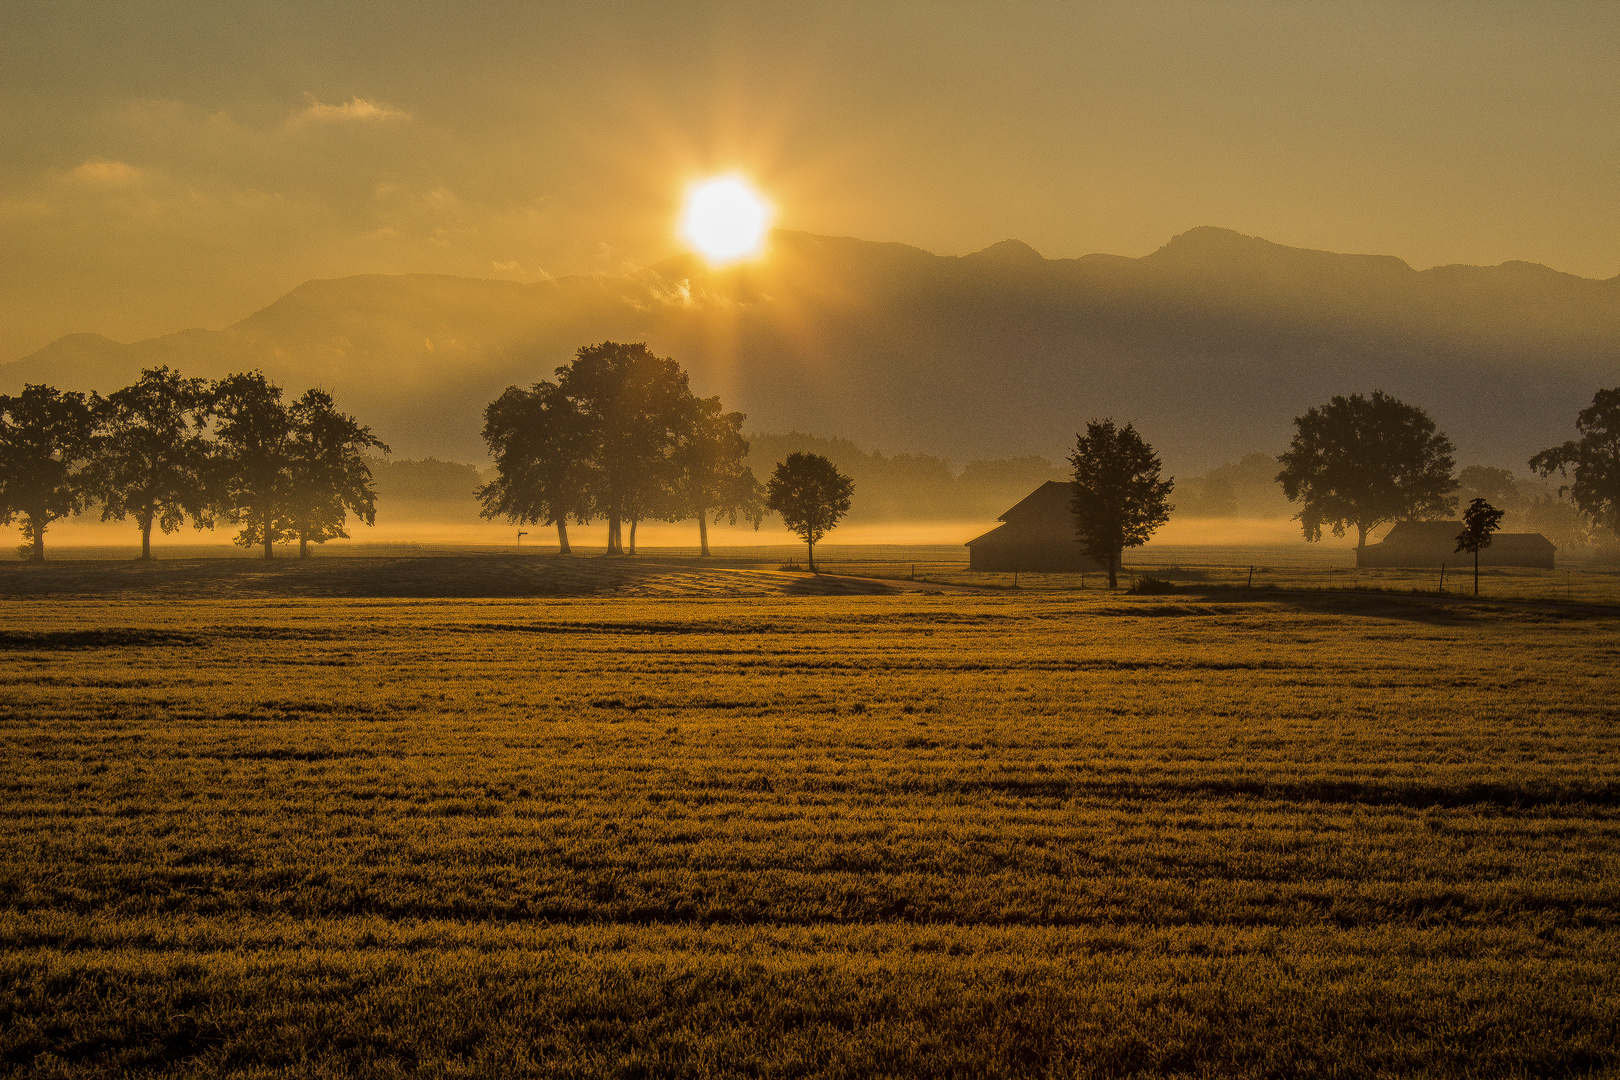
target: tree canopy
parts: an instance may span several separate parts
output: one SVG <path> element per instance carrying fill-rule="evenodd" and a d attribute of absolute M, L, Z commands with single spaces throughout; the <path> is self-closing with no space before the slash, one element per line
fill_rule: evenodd
<path fill-rule="evenodd" d="M 795 452 L 777 465 L 767 487 L 767 507 L 780 515 L 787 527 L 807 543 L 809 568 L 815 573 L 814 547 L 837 523 L 849 509 L 853 490 L 852 480 L 839 472 L 830 460 L 819 455 Z"/>
<path fill-rule="evenodd" d="M 1479 552 L 1492 543 L 1492 534 L 1498 529 L 1505 512 L 1493 506 L 1485 498 L 1474 498 L 1463 516 L 1463 529 L 1456 539 L 1455 553 L 1471 553 L 1474 557 L 1474 589 L 1476 596 L 1479 591 Z"/>
<path fill-rule="evenodd" d="M 1085 434 L 1077 435 L 1076 449 L 1068 458 L 1073 468 L 1073 507 L 1078 535 L 1088 556 L 1107 567 L 1110 588 L 1116 586 L 1123 548 L 1143 545 L 1155 529 L 1167 522 L 1171 507 L 1167 499 L 1174 486 L 1173 478 L 1160 479 L 1161 461 L 1130 424 L 1118 429 L 1112 419 L 1089 421 Z"/>
<path fill-rule="evenodd" d="M 207 489 L 210 446 L 204 430 L 212 410 L 212 397 L 206 380 L 185 377 L 165 366 L 143 371 L 137 382 L 109 395 L 97 412 L 98 430 L 86 474 L 89 491 L 102 505 L 102 520 L 122 520 L 133 515 L 142 533 L 142 559 L 151 559 L 151 535 L 154 524 L 165 534 L 176 532 L 188 516 L 199 529 L 212 525 Z"/>
<path fill-rule="evenodd" d="M 373 448 L 388 453 L 388 447 L 351 416 L 338 412 L 331 394 L 312 388 L 290 406 L 291 438 L 287 450 L 287 473 L 284 500 L 279 512 L 286 530 L 298 538 L 301 557 L 308 557 L 308 545 L 336 538 L 347 538 L 346 521 L 351 513 L 369 525 L 374 524 L 376 491 L 362 451 Z"/>
<path fill-rule="evenodd" d="M 1288 451 L 1280 457 L 1284 469 L 1276 476 L 1289 500 L 1303 503 L 1295 518 L 1301 521 L 1306 541 L 1318 541 L 1325 526 L 1337 537 L 1353 526 L 1358 530 L 1358 547 L 1365 547 L 1368 532 L 1382 523 L 1444 516 L 1455 509 L 1452 445 L 1423 410 L 1376 390 L 1369 398 L 1361 395 L 1339 396 L 1295 419 L 1296 431 Z"/>
<path fill-rule="evenodd" d="M 21 550 L 33 561 L 44 561 L 44 536 L 49 522 L 81 512 L 90 494 L 83 468 L 92 451 L 99 398 L 30 383 L 19 396 L 0 395 L 0 524 L 8 525 L 21 516 L 24 541 Z"/>
<path fill-rule="evenodd" d="M 567 531 L 568 520 L 587 525 L 593 516 L 594 438 L 577 406 L 554 382 L 539 382 L 527 391 L 513 385 L 486 407 L 483 436 L 495 460 L 497 477 L 477 490 L 484 518 L 504 517 L 516 524 L 545 524 L 557 527 L 560 554 L 572 554 Z"/>
<path fill-rule="evenodd" d="M 1572 482 L 1559 488 L 1560 494 L 1567 493 L 1578 509 L 1596 525 L 1620 533 L 1620 387 L 1597 391 L 1590 406 L 1579 413 L 1575 422 L 1580 438 L 1540 452 L 1529 460 L 1529 466 L 1544 478 L 1556 473 Z"/>
<path fill-rule="evenodd" d="M 644 344 L 605 342 L 580 348 L 573 363 L 556 369 L 556 382 L 538 382 L 528 389 L 510 387 L 486 408 L 483 436 L 495 459 L 497 477 L 478 491 L 484 517 L 504 517 L 516 524 L 556 524 L 561 552 L 569 553 L 566 522 L 586 523 L 598 516 L 608 519 L 608 554 L 634 553 L 635 527 L 642 520 L 678 521 L 698 517 L 701 548 L 706 555 L 708 515 L 761 521 L 763 510 L 759 484 L 745 462 L 749 443 L 740 435 L 743 413 L 725 413 L 718 398 L 696 399 L 689 389 L 687 375 L 674 360 L 653 355 Z M 621 525 L 631 522 L 628 550 Z"/>
<path fill-rule="evenodd" d="M 671 496 L 674 511 L 678 518 L 695 517 L 699 523 L 701 556 L 708 556 L 708 515 L 713 513 L 716 524 L 724 518 L 733 526 L 741 516 L 759 529 L 765 513 L 764 490 L 746 463 L 750 445 L 740 432 L 745 416 L 739 412 L 724 412 L 718 397 L 691 400 L 690 416 L 674 453 Z"/>
<path fill-rule="evenodd" d="M 330 395 L 314 388 L 289 405 L 283 403 L 281 390 L 258 371 L 230 376 L 213 386 L 213 407 L 218 423 L 211 467 L 211 501 L 224 519 L 243 526 L 235 542 L 242 546 L 262 546 L 264 558 L 273 558 L 273 544 L 298 538 L 301 558 L 308 555 L 308 544 L 343 536 L 347 514 L 353 513 L 371 525 L 375 519 L 375 490 L 362 451 L 368 448 L 388 449 L 352 417 L 338 412 Z"/>
<path fill-rule="evenodd" d="M 273 543 L 290 538 L 283 508 L 287 496 L 293 427 L 292 417 L 283 404 L 281 388 L 269 382 L 259 371 L 231 375 L 213 386 L 214 407 L 218 422 L 211 473 L 212 500 L 224 521 L 243 526 L 235 541 L 241 547 L 262 546 L 264 558 L 273 558 Z"/>

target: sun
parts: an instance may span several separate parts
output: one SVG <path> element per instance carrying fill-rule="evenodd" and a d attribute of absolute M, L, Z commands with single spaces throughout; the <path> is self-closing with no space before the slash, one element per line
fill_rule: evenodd
<path fill-rule="evenodd" d="M 757 255 L 763 248 L 774 210 L 741 175 L 725 175 L 710 178 L 694 184 L 688 190 L 680 221 L 679 235 L 712 264 L 724 264 Z"/>

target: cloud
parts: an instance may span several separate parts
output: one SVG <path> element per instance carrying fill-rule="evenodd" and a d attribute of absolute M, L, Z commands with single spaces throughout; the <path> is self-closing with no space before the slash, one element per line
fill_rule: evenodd
<path fill-rule="evenodd" d="M 409 120 L 409 114 L 382 106 L 360 97 L 355 97 L 343 104 L 326 104 L 309 94 L 309 104 L 302 110 L 289 117 L 288 127 L 297 128 L 312 124 L 359 122 L 391 122 Z"/>
<path fill-rule="evenodd" d="M 124 186 L 135 182 L 141 178 L 141 170 L 123 162 L 94 159 L 83 162 L 71 171 L 72 178 L 82 183 L 106 186 Z"/>

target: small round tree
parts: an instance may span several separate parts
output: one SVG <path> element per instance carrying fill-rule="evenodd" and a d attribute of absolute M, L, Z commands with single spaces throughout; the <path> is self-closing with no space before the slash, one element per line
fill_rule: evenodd
<path fill-rule="evenodd" d="M 794 452 L 777 465 L 767 487 L 767 507 L 780 515 L 786 525 L 807 543 L 810 570 L 816 572 L 813 554 L 814 544 L 831 530 L 849 509 L 853 486 L 852 479 L 838 472 L 832 461 L 819 455 Z"/>
<path fill-rule="evenodd" d="M 1491 544 L 1491 535 L 1498 527 L 1505 512 L 1494 507 L 1485 498 L 1475 498 L 1463 515 L 1464 530 L 1457 537 L 1456 553 L 1469 552 L 1474 556 L 1474 590 L 1476 596 L 1479 592 L 1479 551 Z"/>

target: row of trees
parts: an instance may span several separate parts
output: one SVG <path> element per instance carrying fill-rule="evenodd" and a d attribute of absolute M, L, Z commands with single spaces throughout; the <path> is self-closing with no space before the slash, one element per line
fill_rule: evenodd
<path fill-rule="evenodd" d="M 102 521 L 133 519 L 142 533 L 142 559 L 150 559 L 152 529 L 172 534 L 188 519 L 199 529 L 220 521 L 241 526 L 236 544 L 262 547 L 266 558 L 273 557 L 273 544 L 298 539 L 302 558 L 310 544 L 345 536 L 346 515 L 353 513 L 370 525 L 375 519 L 375 493 L 362 451 L 387 448 L 351 416 L 339 413 L 330 394 L 313 388 L 291 402 L 259 372 L 236 374 L 212 383 L 161 367 L 143 371 L 139 381 L 105 397 L 28 384 L 19 396 L 0 395 L 0 525 L 21 521 L 26 557 L 42 562 L 48 524 L 100 505 Z"/>
<path fill-rule="evenodd" d="M 814 546 L 849 510 L 854 483 L 822 455 L 793 453 L 777 465 L 768 486 L 762 486 L 746 462 L 750 443 L 740 434 L 745 415 L 724 410 L 718 397 L 698 398 L 689 390 L 687 375 L 673 359 L 657 357 L 643 344 L 602 343 L 579 348 L 573 363 L 556 369 L 556 380 L 509 388 L 486 408 L 483 436 L 495 460 L 496 478 L 478 489 L 484 517 L 557 527 L 560 554 L 572 554 L 566 525 L 606 519 L 609 555 L 634 554 L 638 522 L 698 520 L 701 555 L 708 556 L 708 522 L 750 520 L 757 530 L 769 509 L 807 543 L 810 569 L 814 570 Z M 629 522 L 628 544 L 622 526 Z"/>

